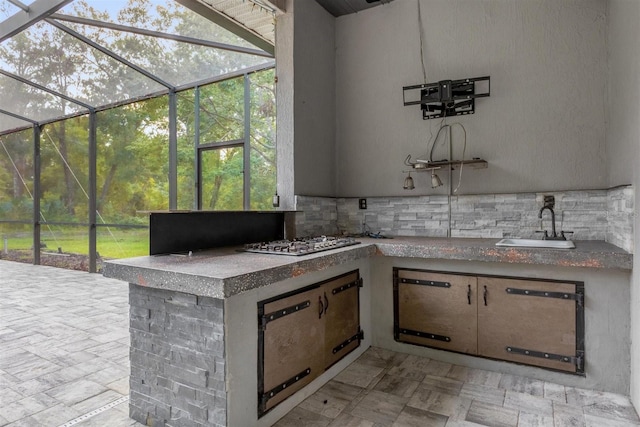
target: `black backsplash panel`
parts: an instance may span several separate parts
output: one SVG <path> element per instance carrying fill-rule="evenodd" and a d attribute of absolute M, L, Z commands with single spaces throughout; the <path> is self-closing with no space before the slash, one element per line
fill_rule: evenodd
<path fill-rule="evenodd" d="M 166 212 L 150 213 L 150 255 L 173 253 L 180 253 L 222 247 L 239 245 L 250 243 L 284 239 L 285 219 L 285 211 L 264 212 L 252 211 L 206 212 L 193 211 L 195 212 Z"/>

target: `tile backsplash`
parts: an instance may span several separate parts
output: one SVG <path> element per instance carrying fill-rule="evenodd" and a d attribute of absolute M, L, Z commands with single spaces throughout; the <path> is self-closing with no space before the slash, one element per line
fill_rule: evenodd
<path fill-rule="evenodd" d="M 635 209 L 633 187 L 619 187 L 608 191 L 607 230 L 607 241 L 632 253 L 634 252 L 634 219 L 636 214 Z"/>
<path fill-rule="evenodd" d="M 360 210 L 357 198 L 337 198 L 296 196 L 296 232 L 297 236 L 312 235 L 358 234 L 366 231 L 391 236 L 447 237 L 451 217 L 451 237 L 472 237 L 495 238 L 513 237 L 526 238 L 542 238 L 536 231 L 545 230 L 551 231 L 551 214 L 546 210 L 540 220 L 539 213 L 545 195 L 555 196 L 556 231 L 572 231 L 571 240 L 604 240 L 633 253 L 634 192 L 632 187 L 626 186 L 605 190 L 587 190 L 535 193 L 495 194 L 451 196 L 451 204 L 448 196 L 378 197 L 367 198 L 367 209 Z"/>

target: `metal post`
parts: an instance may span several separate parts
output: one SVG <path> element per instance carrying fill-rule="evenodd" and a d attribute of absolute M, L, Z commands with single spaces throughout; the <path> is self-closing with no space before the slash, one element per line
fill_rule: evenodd
<path fill-rule="evenodd" d="M 97 217 L 97 142 L 96 138 L 97 122 L 97 115 L 95 110 L 91 110 L 89 116 L 89 180 L 89 259 L 89 272 L 93 273 L 97 272 L 97 231 L 96 227 Z"/>
<path fill-rule="evenodd" d="M 33 259 L 34 265 L 40 265 L 41 261 L 40 254 L 40 233 L 41 229 L 40 222 L 40 203 L 41 191 L 40 180 L 41 164 L 40 147 L 41 127 L 35 123 L 33 126 L 33 143 L 34 147 L 33 158 L 33 171 L 34 175 L 33 182 Z"/>
<path fill-rule="evenodd" d="M 451 237 L 452 231 L 452 223 L 451 225 L 452 217 L 452 205 L 451 207 L 452 199 L 452 189 L 453 181 L 452 183 L 453 175 L 453 164 L 450 164 L 448 168 L 449 169 L 448 178 L 449 181 L 448 186 L 448 222 L 447 237 Z M 448 124 L 448 138 L 449 160 L 451 162 L 453 162 L 452 136 L 452 127 Z"/>
<path fill-rule="evenodd" d="M 177 209 L 177 107 L 176 92 L 172 89 L 169 93 L 169 171 L 168 175 L 169 183 L 169 209 L 173 210 Z"/>
<path fill-rule="evenodd" d="M 199 157 L 200 153 L 199 147 L 200 143 L 200 87 L 196 85 L 194 92 L 194 180 L 195 184 L 194 193 L 194 210 L 201 210 L 201 189 L 200 182 L 201 178 Z"/>
<path fill-rule="evenodd" d="M 250 134 L 251 130 L 250 121 L 250 82 L 249 75 L 245 73 L 244 78 L 244 136 L 243 159 L 243 206 L 244 210 L 250 210 L 250 199 L 251 177 L 251 143 Z"/>

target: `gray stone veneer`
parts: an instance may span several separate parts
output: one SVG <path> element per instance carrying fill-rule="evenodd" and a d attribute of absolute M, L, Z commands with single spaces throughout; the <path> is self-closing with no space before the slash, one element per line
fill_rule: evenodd
<path fill-rule="evenodd" d="M 609 191 L 608 200 L 608 218 L 607 241 L 632 253 L 635 251 L 634 243 L 634 232 L 633 228 L 635 212 L 634 196 L 633 187 L 621 187 Z"/>
<path fill-rule="evenodd" d="M 633 219 L 634 211 L 633 188 L 628 186 L 604 190 L 588 190 L 553 192 L 451 196 L 451 237 L 503 238 L 508 237 L 531 238 L 542 238 L 536 231 L 543 230 L 551 231 L 551 217 L 548 211 L 544 211 L 542 221 L 538 216 L 545 195 L 553 195 L 555 199 L 556 226 L 558 234 L 561 230 L 574 232 L 569 238 L 576 240 L 604 240 L 633 253 Z M 449 196 L 432 196 L 392 197 L 377 197 L 367 198 L 367 210 L 359 209 L 358 198 L 333 198 L 296 196 L 296 232 L 297 236 L 327 234 L 359 234 L 366 231 L 391 236 L 446 237 L 449 225 Z"/>
<path fill-rule="evenodd" d="M 223 301 L 216 299 L 177 292 L 156 289 L 130 284 L 130 334 L 131 338 L 130 417 L 143 424 L 153 426 L 226 426 L 226 401 L 223 314 Z"/>
<path fill-rule="evenodd" d="M 336 198 L 318 197 L 296 196 L 295 199 L 297 213 L 295 219 L 296 237 L 327 235 L 335 235 L 340 233 L 337 227 L 337 221 L 338 215 L 336 207 Z M 357 210 L 357 199 L 352 199 L 356 205 Z"/>

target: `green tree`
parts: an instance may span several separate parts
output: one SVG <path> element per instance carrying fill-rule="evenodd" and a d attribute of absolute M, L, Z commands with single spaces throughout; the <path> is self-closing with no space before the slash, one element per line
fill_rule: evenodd
<path fill-rule="evenodd" d="M 111 222 L 136 222 L 145 220 L 139 211 L 168 208 L 168 97 L 162 96 L 103 111 L 97 114 L 98 173 L 97 188 L 99 213 Z M 141 75 L 43 21 L 0 45 L 0 59 L 10 71 L 92 105 L 102 105 L 129 97 L 144 96 L 163 89 L 161 85 Z M 269 209 L 275 184 L 275 102 L 272 70 L 251 74 L 251 165 L 244 165 L 242 148 L 221 150 L 209 158 L 204 173 L 206 181 L 213 184 L 205 196 L 204 207 L 212 209 L 242 209 L 242 172 L 250 167 L 252 208 Z M 179 84 L 196 81 L 264 62 L 264 58 L 83 25 L 64 23 L 77 31 L 169 82 Z M 43 214 L 50 220 L 86 222 L 88 205 L 85 193 L 88 188 L 88 116 L 47 124 L 43 131 L 41 185 Z M 237 37 L 172 1 L 158 8 L 147 0 L 129 0 L 127 6 L 114 17 L 83 0 L 72 3 L 76 15 L 164 32 L 175 32 L 231 44 L 241 44 Z M 240 140 L 244 139 L 244 83 L 241 77 L 201 86 L 200 143 Z M 178 183 L 180 208 L 192 208 L 195 191 L 195 124 L 194 89 L 178 93 Z M 10 79 L 0 79 L 0 88 L 16 113 L 36 119 L 74 114 L 85 111 L 80 107 Z M 0 195 L 19 200 L 24 197 L 24 187 L 17 177 L 30 177 L 33 165 L 30 130 L 29 139 L 12 135 L 2 138 L 17 166 L 13 168 L 0 150 Z M 0 209 L 0 220 L 7 217 Z"/>
<path fill-rule="evenodd" d="M 33 172 L 33 138 L 31 129 L 0 137 L 0 219 L 27 220 L 32 218 L 33 203 L 31 196 L 33 189 L 33 182 L 32 178 Z"/>

